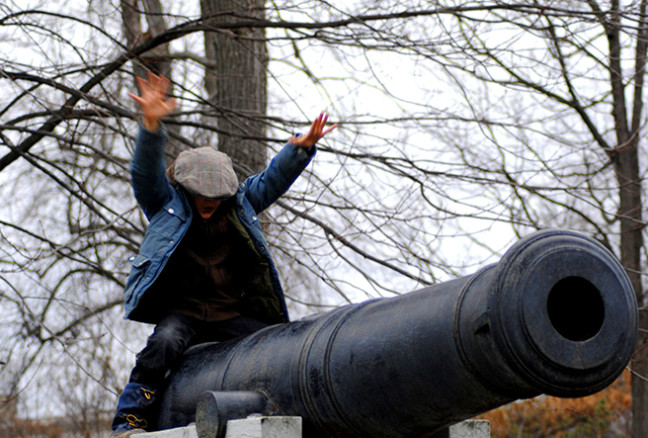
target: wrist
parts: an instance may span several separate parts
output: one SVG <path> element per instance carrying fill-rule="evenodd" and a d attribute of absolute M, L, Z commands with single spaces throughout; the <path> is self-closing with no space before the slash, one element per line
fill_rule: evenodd
<path fill-rule="evenodd" d="M 158 130 L 159 128 L 159 123 L 158 119 L 154 118 L 151 118 L 143 117 L 142 122 L 143 126 L 148 130 L 153 132 Z"/>
<path fill-rule="evenodd" d="M 315 143 L 309 144 L 307 143 L 307 139 L 305 137 L 298 133 L 297 133 L 293 135 L 293 136 L 289 138 L 288 142 L 294 145 L 301 147 L 308 148 L 312 147 L 316 144 Z"/>

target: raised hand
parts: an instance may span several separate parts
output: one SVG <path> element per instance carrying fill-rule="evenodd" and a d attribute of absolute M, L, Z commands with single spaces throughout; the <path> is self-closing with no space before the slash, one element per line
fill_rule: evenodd
<path fill-rule="evenodd" d="M 164 76 L 159 76 L 149 72 L 148 75 L 148 80 L 137 76 L 137 80 L 141 93 L 141 97 L 129 92 L 129 94 L 141 107 L 144 127 L 149 130 L 154 131 L 158 129 L 159 125 L 159 120 L 171 113 L 176 107 L 176 100 L 173 98 L 167 98 L 167 93 L 171 82 Z"/>
<path fill-rule="evenodd" d="M 318 141 L 335 128 L 338 124 L 334 124 L 327 128 L 326 125 L 328 118 L 328 113 L 322 112 L 313 122 L 308 133 L 305 135 L 291 137 L 289 142 L 295 145 L 303 147 L 310 147 L 316 144 Z"/>

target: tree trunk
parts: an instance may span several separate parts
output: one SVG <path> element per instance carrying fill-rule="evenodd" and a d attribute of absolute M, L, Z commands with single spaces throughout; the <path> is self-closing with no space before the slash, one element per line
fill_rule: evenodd
<path fill-rule="evenodd" d="M 631 146 L 624 150 L 619 152 L 615 161 L 617 177 L 620 187 L 620 203 L 619 214 L 621 226 L 621 260 L 632 282 L 640 308 L 639 328 L 643 329 L 647 328 L 646 312 L 642 309 L 643 293 L 641 278 L 641 248 L 643 244 L 642 228 L 643 230 L 641 190 L 638 161 L 638 151 L 636 141 L 631 141 Z M 646 413 L 648 409 L 648 384 L 644 377 L 648 374 L 646 369 L 647 359 L 645 347 L 646 337 L 644 332 L 640 330 L 638 338 L 636 351 L 631 363 L 632 375 L 631 385 L 632 389 L 633 415 L 632 438 L 644 438 L 648 436 L 648 417 Z"/>
<path fill-rule="evenodd" d="M 631 117 L 628 116 L 628 108 L 625 95 L 626 87 L 623 80 L 621 58 L 620 14 L 616 3 L 606 27 L 610 53 L 609 58 L 610 79 L 613 97 L 613 108 L 617 145 L 612 153 L 612 157 L 619 188 L 620 251 L 621 261 L 627 272 L 633 285 L 640 310 L 639 326 L 640 330 L 635 354 L 631 363 L 632 373 L 631 383 L 633 420 L 632 425 L 632 438 L 644 438 L 648 436 L 648 384 L 645 377 L 647 373 L 647 357 L 645 349 L 646 335 L 643 329 L 647 328 L 647 316 L 643 306 L 644 296 L 641 278 L 641 250 L 643 246 L 643 206 L 641 192 L 641 179 L 639 165 L 639 140 L 643 103 L 643 89 L 646 59 L 646 41 L 647 24 L 645 18 L 646 0 L 641 3 L 641 21 L 638 27 L 637 44 L 635 53 L 634 92 Z"/>
<path fill-rule="evenodd" d="M 643 105 L 643 94 L 647 44 L 645 40 L 648 30 L 645 15 L 647 1 L 643 0 L 641 4 L 641 19 L 638 28 L 633 89 L 632 116 L 628 118 L 621 64 L 620 17 L 617 3 L 607 27 L 610 55 L 610 71 L 614 105 L 613 110 L 616 131 L 617 145 L 613 154 L 613 160 L 619 188 L 619 207 L 621 260 L 632 282 L 640 309 L 639 325 L 640 329 L 636 351 L 631 364 L 632 372 L 632 438 L 644 438 L 648 436 L 648 385 L 646 379 L 648 359 L 645 348 L 647 323 L 648 319 L 643 306 L 644 296 L 641 278 L 641 250 L 643 246 L 643 206 L 641 192 L 641 179 L 639 167 L 639 138 Z"/>
<path fill-rule="evenodd" d="M 223 24 L 252 19 L 261 20 L 265 18 L 264 0 L 251 0 L 243 2 L 235 0 L 201 0 L 202 15 L 209 30 L 205 32 L 205 52 L 213 67 L 206 70 L 205 83 L 210 102 L 213 106 L 210 116 L 215 118 L 215 123 L 218 130 L 218 149 L 228 154 L 233 160 L 237 173 L 241 179 L 264 169 L 267 159 L 267 152 L 263 142 L 266 136 L 267 84 L 266 74 L 267 64 L 267 53 L 264 28 L 223 29 Z"/>

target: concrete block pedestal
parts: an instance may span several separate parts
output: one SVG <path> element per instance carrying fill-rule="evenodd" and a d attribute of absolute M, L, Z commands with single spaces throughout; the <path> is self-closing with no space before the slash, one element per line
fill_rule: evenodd
<path fill-rule="evenodd" d="M 131 435 L 132 438 L 198 438 L 198 436 L 195 425 L 191 423 L 191 425 L 184 427 L 176 428 L 153 432 L 149 432 L 138 434 Z"/>
<path fill-rule="evenodd" d="M 228 420 L 225 438 L 302 438 L 302 417 L 286 416 L 270 416 L 254 415 L 244 419 Z M 469 420 L 454 425 L 435 435 L 435 438 L 490 438 L 490 423 L 485 420 Z M 198 438 L 196 427 L 193 424 L 185 427 L 133 435 L 132 438 Z"/>
<path fill-rule="evenodd" d="M 302 438 L 302 418 L 291 416 L 252 416 L 244 419 L 228 420 L 227 425 L 225 438 Z"/>
<path fill-rule="evenodd" d="M 449 428 L 449 438 L 489 438 L 491 437 L 489 420 L 468 420 L 454 425 Z"/>

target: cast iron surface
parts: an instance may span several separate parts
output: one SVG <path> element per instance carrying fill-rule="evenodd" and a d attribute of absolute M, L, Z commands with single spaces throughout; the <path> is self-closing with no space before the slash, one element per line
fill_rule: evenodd
<path fill-rule="evenodd" d="M 599 243 L 580 234 L 562 230 L 548 230 L 528 236 L 512 247 L 497 264 L 486 266 L 475 274 L 392 298 L 379 299 L 342 307 L 327 313 L 268 328 L 241 340 L 200 346 L 187 352 L 180 367 L 173 373 L 160 403 L 158 428 L 183 426 L 196 420 L 196 408 L 206 391 L 244 391 L 262 393 L 263 409 L 236 405 L 239 397 L 207 397 L 198 431 L 202 438 L 214 433 L 230 411 L 241 417 L 249 410 L 261 410 L 266 414 L 302 416 L 305 438 L 356 437 L 430 437 L 452 424 L 510 402 L 544 393 L 566 397 L 577 397 L 595 393 L 610 384 L 623 370 L 633 352 L 637 328 L 637 308 L 631 284 L 616 258 Z M 213 416 L 218 424 L 208 424 Z"/>

